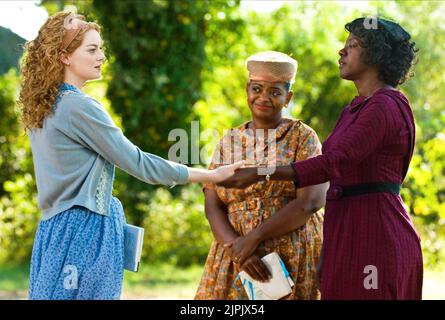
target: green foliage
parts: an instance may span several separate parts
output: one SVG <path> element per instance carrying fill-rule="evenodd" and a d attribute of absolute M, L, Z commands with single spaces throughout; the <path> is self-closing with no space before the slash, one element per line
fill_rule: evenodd
<path fill-rule="evenodd" d="M 125 135 L 143 150 L 159 155 L 166 158 L 170 147 L 174 142 L 168 141 L 168 134 L 172 129 L 181 128 L 190 133 L 190 121 L 194 118 L 193 105 L 202 95 L 201 76 L 206 59 L 206 45 L 209 14 L 213 12 L 222 12 L 231 7 L 220 1 L 144 1 L 128 2 L 95 0 L 93 4 L 100 22 L 104 27 L 103 35 L 112 54 L 110 70 L 111 79 L 106 97 L 111 101 L 113 110 L 121 119 Z M 155 188 L 120 172 L 117 175 L 116 192 L 128 210 L 130 221 L 137 224 L 141 223 L 146 213 L 139 208 L 149 201 Z M 177 195 L 178 189 L 171 191 Z"/>
<path fill-rule="evenodd" d="M 160 261 L 167 261 L 180 266 L 186 266 L 197 263 L 202 264 L 205 262 L 212 237 L 211 231 L 205 217 L 203 204 L 204 202 L 201 186 L 197 185 L 191 185 L 182 189 L 180 196 L 174 197 L 165 189 L 158 188 L 148 203 L 141 205 L 140 209 L 151 214 L 145 216 L 143 223 L 145 231 L 143 258 L 147 261 L 151 262 Z"/>
<path fill-rule="evenodd" d="M 26 40 L 19 36 L 10 30 L 0 26 L 0 43 L 2 44 L 0 48 L 0 75 L 6 73 L 10 68 L 14 68 L 18 71 L 18 63 L 19 59 L 23 52 L 22 46 Z"/>
<path fill-rule="evenodd" d="M 19 118 L 15 108 L 15 102 L 18 86 L 18 79 L 16 73 L 12 70 L 5 75 L 0 77 L 0 193 L 0 263 L 5 261 L 17 263 L 21 262 L 30 256 L 35 231 L 38 219 L 38 212 L 36 200 L 36 188 L 33 177 L 32 157 L 28 139 L 23 129 L 19 124 Z"/>
<path fill-rule="evenodd" d="M 402 195 L 411 213 L 415 215 L 415 222 L 423 240 L 423 249 L 426 256 L 426 263 L 430 266 L 437 266 L 445 257 L 445 130 L 442 129 L 434 138 L 422 143 L 417 142 L 417 151 L 411 163 L 408 175 Z M 445 120 L 442 125 L 445 126 Z"/>
<path fill-rule="evenodd" d="M 207 8 L 200 6 L 194 6 L 192 2 L 154 1 L 143 2 L 139 1 L 126 3 L 119 1 L 111 2 L 95 1 L 94 5 L 97 9 L 100 21 L 104 27 L 103 35 L 113 53 L 114 59 L 110 69 L 112 78 L 107 94 L 117 114 L 121 115 L 126 134 L 141 148 L 166 157 L 170 144 L 167 138 L 169 131 L 174 128 L 187 128 L 189 124 L 187 120 L 192 111 L 192 106 L 201 93 L 199 77 L 202 69 L 202 63 L 205 59 L 204 48 L 205 40 L 203 18 Z"/>
<path fill-rule="evenodd" d="M 414 70 L 416 75 L 402 87 L 411 101 L 415 113 L 417 134 L 415 155 L 411 163 L 402 195 L 409 209 L 410 213 L 414 215 L 414 221 L 421 236 L 426 266 L 431 267 L 442 265 L 445 258 L 445 133 L 445 111 L 444 94 L 442 89 L 445 85 L 445 79 L 441 70 L 445 70 L 445 63 L 441 43 L 445 43 L 445 31 L 442 18 L 445 14 L 445 3 L 436 1 L 399 1 L 393 5 L 398 9 L 388 8 L 388 12 L 397 13 L 397 18 L 410 32 L 419 50 L 419 58 Z"/>
<path fill-rule="evenodd" d="M 216 130 L 221 134 L 226 130 L 249 117 L 244 90 L 246 82 L 246 75 L 244 67 L 244 59 L 250 38 L 247 32 L 247 25 L 238 8 L 238 2 L 229 2 L 222 12 L 217 6 L 204 16 L 208 26 L 206 33 L 207 42 L 205 47 L 206 57 L 205 67 L 201 75 L 203 96 L 196 103 L 194 107 L 195 118 L 200 120 L 201 128 Z M 204 140 L 200 145 L 208 147 L 208 141 Z M 209 158 L 213 151 L 209 152 Z"/>
<path fill-rule="evenodd" d="M 3 187 L 4 182 L 14 174 L 19 168 L 17 165 L 16 158 L 13 149 L 17 139 L 18 127 L 18 114 L 14 108 L 14 101 L 17 85 L 18 85 L 16 73 L 11 69 L 8 73 L 0 77 L 0 156 L 0 196 L 4 195 L 5 191 Z"/>
<path fill-rule="evenodd" d="M 86 20 L 94 19 L 94 9 L 92 6 L 92 0 L 84 0 L 80 1 L 76 0 L 41 0 L 40 6 L 44 6 L 50 16 L 60 11 L 65 10 L 75 10 L 79 14 L 81 14 L 88 18 Z"/>

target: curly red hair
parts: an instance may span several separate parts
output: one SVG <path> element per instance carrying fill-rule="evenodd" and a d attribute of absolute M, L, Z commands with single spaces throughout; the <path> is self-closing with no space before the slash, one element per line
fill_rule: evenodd
<path fill-rule="evenodd" d="M 21 89 L 17 103 L 22 113 L 22 120 L 25 128 L 30 129 L 42 128 L 45 118 L 52 113 L 52 108 L 58 93 L 58 88 L 64 79 L 64 66 L 61 60 L 62 54 L 71 54 L 81 45 L 84 35 L 88 31 L 93 29 L 100 32 L 100 26 L 93 22 L 87 22 L 87 26 L 81 30 L 66 49 L 62 49 L 62 43 L 66 30 L 64 26 L 65 19 L 74 13 L 65 11 L 57 13 L 49 18 L 40 29 L 37 37 L 33 40 L 26 43 L 24 57 L 21 63 Z"/>

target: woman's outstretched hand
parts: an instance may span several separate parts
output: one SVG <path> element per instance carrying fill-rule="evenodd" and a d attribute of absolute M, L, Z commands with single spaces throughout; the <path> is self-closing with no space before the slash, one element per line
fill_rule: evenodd
<path fill-rule="evenodd" d="M 230 188 L 238 188 L 243 189 L 254 183 L 261 181 L 265 177 L 262 175 L 258 175 L 258 168 L 254 167 L 249 167 L 247 168 L 241 168 L 236 170 L 235 174 L 220 182 L 216 184 L 221 187 Z"/>
<path fill-rule="evenodd" d="M 214 183 L 218 183 L 228 179 L 234 175 L 236 170 L 240 168 L 244 165 L 244 161 L 240 161 L 233 164 L 222 166 L 212 170 L 212 182 Z"/>
<path fill-rule="evenodd" d="M 218 169 L 209 170 L 198 168 L 187 167 L 188 173 L 188 182 L 193 183 L 199 182 L 200 183 L 217 183 L 225 180 L 230 177 L 234 175 L 235 171 L 244 165 L 244 161 L 240 161 L 233 164 L 223 166 L 216 168 Z"/>

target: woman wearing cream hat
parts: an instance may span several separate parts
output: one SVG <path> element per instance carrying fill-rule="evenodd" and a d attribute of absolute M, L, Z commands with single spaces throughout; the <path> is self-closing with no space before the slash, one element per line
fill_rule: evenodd
<path fill-rule="evenodd" d="M 204 184 L 205 200 L 205 211 L 215 238 L 208 255 L 203 275 L 195 299 L 247 299 L 246 291 L 237 289 L 243 284 L 235 278 L 242 269 L 256 280 L 267 281 L 270 275 L 268 270 L 261 260 L 264 255 L 275 251 L 280 256 L 295 283 L 292 293 L 283 299 L 317 299 L 319 294 L 315 277 L 322 239 L 322 215 L 317 211 L 323 207 L 327 184 L 296 189 L 292 182 L 261 181 L 245 189 L 229 189 L 217 186 L 213 183 Z M 247 166 L 264 166 L 285 165 L 321 154 L 321 145 L 315 132 L 301 121 L 283 118 L 282 110 L 290 101 L 293 94 L 290 90 L 297 70 L 297 61 L 285 54 L 273 51 L 257 53 L 247 59 L 249 78 L 246 88 L 248 105 L 252 115 L 251 120 L 234 129 L 222 139 L 215 150 L 210 169 L 239 160 L 245 160 Z M 285 211 L 299 213 L 308 220 L 299 228 L 285 223 L 276 227 L 282 231 L 281 236 L 262 242 L 254 253 L 241 265 L 228 245 L 240 236 L 245 235 L 275 214 Z"/>

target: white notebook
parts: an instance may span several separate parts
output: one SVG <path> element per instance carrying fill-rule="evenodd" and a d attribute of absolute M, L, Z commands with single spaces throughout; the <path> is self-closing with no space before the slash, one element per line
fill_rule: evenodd
<path fill-rule="evenodd" d="M 240 279 L 247 294 L 250 300 L 277 300 L 291 293 L 294 283 L 284 264 L 278 254 L 274 252 L 262 257 L 262 260 L 273 276 L 268 282 L 262 282 L 252 279 L 246 272 L 242 271 L 239 273 Z"/>
<path fill-rule="evenodd" d="M 143 242 L 144 236 L 144 230 L 143 228 L 128 224 L 126 224 L 124 230 L 124 269 L 135 272 L 138 272 L 142 251 Z"/>

